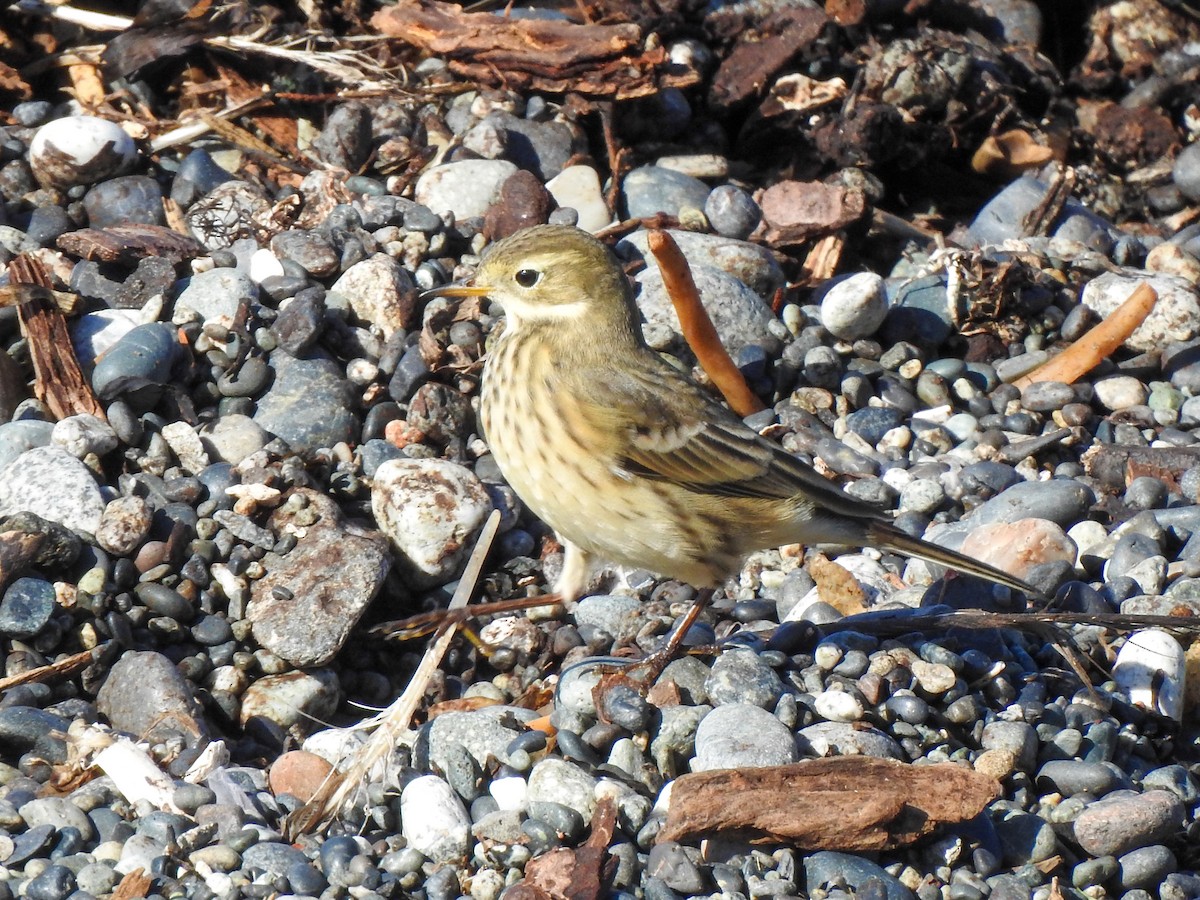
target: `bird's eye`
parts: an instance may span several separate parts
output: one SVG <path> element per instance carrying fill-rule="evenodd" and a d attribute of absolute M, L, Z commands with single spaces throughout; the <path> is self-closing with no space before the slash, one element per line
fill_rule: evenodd
<path fill-rule="evenodd" d="M 525 288 L 532 288 L 539 280 L 542 274 L 537 270 L 528 268 L 524 268 L 517 271 L 514 277 L 518 285 Z"/>

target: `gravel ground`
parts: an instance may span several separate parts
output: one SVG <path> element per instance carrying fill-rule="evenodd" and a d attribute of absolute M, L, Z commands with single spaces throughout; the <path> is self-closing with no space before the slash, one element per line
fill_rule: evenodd
<path fill-rule="evenodd" d="M 73 349 L 102 414 L 58 414 L 33 396 L 32 349 L 12 304 L 0 309 L 0 624 L 7 676 L 0 702 L 0 898 L 177 897 L 532 898 L 526 864 L 554 849 L 581 845 L 601 799 L 618 809 L 602 896 L 1166 900 L 1200 897 L 1200 674 L 1186 634 L 1149 627 L 930 627 L 920 618 L 970 609 L 1010 614 L 1026 607 L 1006 590 L 867 549 L 835 557 L 854 577 L 840 582 L 797 547 L 754 554 L 686 638 L 705 652 L 672 661 L 648 699 L 625 691 L 596 709 L 594 658 L 653 651 L 695 592 L 645 572 L 601 572 L 581 603 L 492 618 L 477 644 L 458 637 L 429 686 L 425 713 L 323 834 L 284 840 L 284 821 L 363 738 L 348 729 L 405 690 L 423 644 L 383 638 L 371 626 L 447 605 L 487 515 L 503 515 L 478 591 L 493 601 L 545 593 L 562 562 L 559 546 L 504 482 L 474 419 L 481 360 L 502 311 L 421 299 L 420 292 L 468 275 L 489 242 L 523 224 L 550 221 L 600 231 L 618 220 L 667 215 L 723 341 L 768 409 L 746 420 L 915 534 L 987 560 L 1043 589 L 1062 613 L 1176 616 L 1185 629 L 1200 612 L 1200 166 L 1196 102 L 1178 89 L 1200 66 L 1194 19 L 1156 4 L 1099 4 L 1085 27 L 1110 50 L 1111 79 L 1097 86 L 1097 43 L 1085 60 L 1027 63 L 1058 91 L 1046 104 L 1013 87 L 1015 65 L 1065 15 L 1013 0 L 983 3 L 992 32 L 935 4 L 933 37 L 894 10 L 876 25 L 874 48 L 848 27 L 791 70 L 825 85 L 864 77 L 896 114 L 897 146 L 863 131 L 861 160 L 828 151 L 830 121 L 848 133 L 851 111 L 737 123 L 698 87 L 618 104 L 617 132 L 629 149 L 615 211 L 606 206 L 606 150 L 596 122 L 553 95 L 495 90 L 436 92 L 451 76 L 437 57 L 413 67 L 412 94 L 338 103 L 315 133 L 307 175 L 267 167 L 211 135 L 159 152 L 57 96 L 12 103 L 0 139 L 0 260 L 37 259 L 65 303 Z M 964 766 L 998 779 L 1001 795 L 977 817 L 912 847 L 868 854 L 749 842 L 722 834 L 695 846 L 657 840 L 679 774 L 850 755 Z M 994 78 L 974 100 L 1014 97 L 1013 126 L 1043 138 L 1070 105 L 1069 178 L 1048 157 L 1006 172 L 971 170 L 970 155 L 994 129 L 958 109 L 979 85 L 965 76 L 936 94 L 953 61 Z M 1104 319 L 1141 283 L 1158 292 L 1156 308 L 1117 351 L 1076 382 L 1012 383 Z M 611 231 L 636 281 L 650 345 L 692 364 L 639 222 Z M 838 274 L 807 283 L 801 264 L 820 233 L 840 235 Z M 707 79 L 729 46 L 682 36 L 667 49 Z M 437 153 L 410 181 L 381 168 L 396 141 Z M 1149 62 L 1120 57 L 1148 20 L 1170 31 Z M 804 225 L 809 201 L 834 195 L 855 215 Z M 1069 195 L 1045 229 L 1028 226 L 1063 187 Z M 943 54 L 928 72 L 890 58 L 924 58 L 930 40 Z M 880 210 L 949 236 L 943 249 Z M 155 107 L 166 84 L 122 82 Z M 137 786 L 138 759 L 158 775 L 155 791 Z M 1145 130 L 1120 144 L 1111 116 Z"/>

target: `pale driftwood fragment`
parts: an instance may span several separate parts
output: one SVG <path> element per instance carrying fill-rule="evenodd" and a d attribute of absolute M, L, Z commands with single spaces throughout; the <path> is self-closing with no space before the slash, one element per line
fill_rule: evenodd
<path fill-rule="evenodd" d="M 999 784 L 989 776 L 952 763 L 918 766 L 872 757 L 854 756 L 810 760 L 786 766 L 751 769 L 717 770 L 680 776 L 674 783 L 667 820 L 657 841 L 686 841 L 733 835 L 762 843 L 786 843 L 810 850 L 876 851 L 905 846 L 931 834 L 938 826 L 971 820 L 1001 794 Z"/>

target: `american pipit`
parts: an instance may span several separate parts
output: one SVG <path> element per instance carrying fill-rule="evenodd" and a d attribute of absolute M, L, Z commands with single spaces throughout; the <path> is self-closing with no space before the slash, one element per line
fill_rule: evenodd
<path fill-rule="evenodd" d="M 583 592 L 593 562 L 599 559 L 648 570 L 702 588 L 720 585 L 752 551 L 794 543 L 870 546 L 924 559 L 1035 595 L 1036 591 L 1017 578 L 951 550 L 914 538 L 891 525 L 877 510 L 842 491 L 811 468 L 753 430 L 644 343 L 629 281 L 608 248 L 584 231 L 564 226 L 538 226 L 518 233 L 494 245 L 469 283 L 436 290 L 442 296 L 488 296 L 503 305 L 508 323 L 484 366 L 480 410 L 486 439 L 506 479 L 527 506 L 557 532 L 565 548 L 565 562 L 555 590 L 569 601 Z"/>

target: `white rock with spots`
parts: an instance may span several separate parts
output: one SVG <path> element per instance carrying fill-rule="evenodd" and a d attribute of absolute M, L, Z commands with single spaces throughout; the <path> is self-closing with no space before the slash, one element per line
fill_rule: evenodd
<path fill-rule="evenodd" d="M 886 293 L 882 277 L 872 272 L 860 272 L 829 283 L 819 301 L 821 324 L 835 337 L 849 341 L 867 337 L 875 333 L 886 317 L 888 309 Z"/>
<path fill-rule="evenodd" d="M 538 762 L 531 771 L 528 782 L 527 801 L 531 803 L 542 801 L 558 803 L 576 810 L 586 821 L 590 821 L 596 805 L 597 779 L 566 760 L 549 757 Z"/>
<path fill-rule="evenodd" d="M 138 548 L 149 534 L 152 522 L 152 511 L 144 498 L 134 496 L 123 496 L 113 500 L 105 506 L 100 522 L 95 534 L 98 543 L 102 549 L 119 556 L 128 555 Z"/>
<path fill-rule="evenodd" d="M 500 190 L 506 180 L 517 171 L 517 166 L 505 160 L 461 160 L 437 166 L 427 171 L 418 179 L 414 194 L 416 201 L 438 214 L 451 211 L 458 220 L 484 215 L 488 207 L 499 198 Z"/>
<path fill-rule="evenodd" d="M 445 780 L 434 775 L 416 777 L 405 786 L 401 795 L 400 808 L 402 834 L 410 847 L 420 852 L 436 863 L 449 863 L 462 860 L 469 850 L 471 820 L 459 797 Z"/>
<path fill-rule="evenodd" d="M 94 534 L 99 526 L 105 503 L 92 471 L 61 447 L 49 446 L 36 448 L 21 454 L 0 472 L 0 517 L 22 512 L 28 512 L 86 534 Z"/>
<path fill-rule="evenodd" d="M 416 287 L 409 273 L 392 257 L 379 253 L 352 265 L 332 286 L 331 291 L 346 298 L 353 313 L 362 322 L 378 328 L 386 340 L 396 332 L 411 325 L 416 299 Z"/>
<path fill-rule="evenodd" d="M 377 469 L 372 488 L 372 508 L 377 524 L 398 552 L 400 566 L 413 588 L 424 589 L 445 583 L 458 575 L 470 551 L 473 538 L 492 509 L 492 504 L 482 483 L 472 471 L 457 463 L 435 459 L 400 459 L 386 461 Z"/>
<path fill-rule="evenodd" d="M 116 433 L 108 423 L 95 416 L 87 414 L 78 414 L 63 419 L 54 424 L 51 434 L 51 444 L 62 448 L 75 457 L 81 459 L 89 454 L 102 456 L 116 448 L 118 443 Z"/>
<path fill-rule="evenodd" d="M 1093 279 L 1085 286 L 1081 296 L 1081 303 L 1097 312 L 1102 319 L 1108 318 L 1132 293 L 1141 283 L 1146 283 L 1156 291 L 1158 298 L 1147 317 L 1123 344 L 1127 349 L 1137 352 L 1157 350 L 1172 342 L 1188 341 L 1200 333 L 1200 294 L 1195 286 L 1178 276 L 1160 275 L 1150 277 L 1105 273 Z"/>

